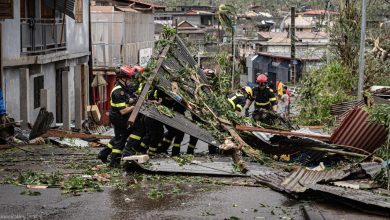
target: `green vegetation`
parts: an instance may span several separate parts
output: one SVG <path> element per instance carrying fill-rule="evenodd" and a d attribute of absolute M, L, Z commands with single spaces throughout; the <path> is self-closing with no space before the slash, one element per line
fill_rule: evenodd
<path fill-rule="evenodd" d="M 333 121 L 333 117 L 330 114 L 330 106 L 341 102 L 353 100 L 354 96 L 351 96 L 357 82 L 357 78 L 352 78 L 349 70 L 337 62 L 333 62 L 320 69 L 314 70 L 306 74 L 301 82 L 300 99 L 299 98 L 300 114 L 297 121 L 298 122 L 303 125 L 332 125 Z"/>

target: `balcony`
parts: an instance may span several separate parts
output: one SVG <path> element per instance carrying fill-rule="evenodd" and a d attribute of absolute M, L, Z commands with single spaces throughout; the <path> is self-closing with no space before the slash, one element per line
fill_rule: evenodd
<path fill-rule="evenodd" d="M 28 19 L 21 19 L 21 54 L 26 55 L 35 55 L 53 53 L 62 50 L 66 50 L 66 23 L 63 24 L 63 19 L 40 19 L 30 18 Z M 60 37 L 62 32 L 62 38 Z"/>

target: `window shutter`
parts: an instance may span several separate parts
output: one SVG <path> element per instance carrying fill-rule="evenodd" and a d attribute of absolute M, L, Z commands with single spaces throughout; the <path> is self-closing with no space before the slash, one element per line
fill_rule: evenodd
<path fill-rule="evenodd" d="M 13 19 L 13 0 L 0 0 L 0 19 Z"/>
<path fill-rule="evenodd" d="M 83 0 L 76 0 L 75 11 L 75 21 L 78 23 L 83 23 Z"/>

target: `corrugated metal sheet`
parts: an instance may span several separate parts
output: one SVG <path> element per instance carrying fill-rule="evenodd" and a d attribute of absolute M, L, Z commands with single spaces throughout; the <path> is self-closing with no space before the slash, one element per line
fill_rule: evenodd
<path fill-rule="evenodd" d="M 256 181 L 262 184 L 266 185 L 275 190 L 283 192 L 285 187 L 281 186 L 281 182 L 290 174 L 287 172 L 274 172 L 272 173 L 268 173 L 253 175 L 252 176 Z"/>
<path fill-rule="evenodd" d="M 360 163 L 359 166 L 363 169 L 365 173 L 373 179 L 379 174 L 383 167 L 382 166 L 380 163 L 372 162 L 367 162 L 365 163 Z"/>
<path fill-rule="evenodd" d="M 75 4 L 75 0 L 45 0 L 45 4 L 49 7 L 54 9 L 54 8 L 62 12 L 63 12 L 70 17 L 74 19 L 75 17 L 74 12 Z"/>
<path fill-rule="evenodd" d="M 337 104 L 331 106 L 331 114 L 334 115 L 340 115 L 351 109 L 355 108 L 356 107 L 360 107 L 364 105 L 364 101 L 352 101 L 350 102 L 345 102 Z"/>
<path fill-rule="evenodd" d="M 287 192 L 302 192 L 306 191 L 307 187 L 320 182 L 328 182 L 334 180 L 340 180 L 344 178 L 350 174 L 350 172 L 345 170 L 320 171 L 316 171 L 308 170 L 304 167 L 292 172 L 283 180 L 281 184 Z"/>
<path fill-rule="evenodd" d="M 387 134 L 387 132 L 384 126 L 379 124 L 372 123 L 368 121 L 368 115 L 365 111 L 360 108 L 354 108 L 350 113 L 344 120 L 340 126 L 335 130 L 330 139 L 332 143 L 340 145 L 351 146 L 355 148 L 359 148 L 371 153 L 385 142 Z M 361 153 L 361 150 L 353 149 L 349 148 L 348 150 L 353 151 L 351 152 Z"/>
<path fill-rule="evenodd" d="M 150 105 L 144 104 L 141 108 L 140 113 L 148 117 L 152 118 L 172 127 L 184 132 L 214 146 L 219 146 L 219 144 L 211 134 L 190 121 L 190 120 L 186 118 L 182 114 L 176 113 L 174 117 L 173 118 L 160 114 L 160 112 Z"/>
<path fill-rule="evenodd" d="M 309 188 L 317 192 L 321 192 L 327 195 L 332 195 L 336 196 L 340 198 L 339 202 L 343 202 L 344 198 L 354 202 L 365 204 L 361 207 L 369 211 L 373 211 L 372 209 L 378 207 L 384 209 L 382 213 L 378 213 L 390 217 L 390 201 L 389 197 L 373 193 L 374 192 L 363 190 L 351 189 L 334 186 L 315 184 Z M 348 202 L 350 201 L 345 201 Z"/>

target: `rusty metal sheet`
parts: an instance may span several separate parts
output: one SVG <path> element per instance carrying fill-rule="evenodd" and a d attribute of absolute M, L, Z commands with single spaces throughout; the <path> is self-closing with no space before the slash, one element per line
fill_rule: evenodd
<path fill-rule="evenodd" d="M 354 108 L 349 114 L 342 123 L 335 131 L 332 135 L 330 139 L 332 143 L 340 145 L 351 146 L 360 149 L 364 150 L 371 153 L 378 148 L 385 142 L 387 134 L 385 127 L 382 125 L 373 123 L 368 121 L 368 115 L 365 111 L 360 108 Z M 348 149 L 353 152 L 361 153 L 361 151 L 354 149 Z"/>
<path fill-rule="evenodd" d="M 364 101 L 353 101 L 349 102 L 345 102 L 337 104 L 331 106 L 331 111 L 329 112 L 333 115 L 340 115 L 356 107 L 360 107 L 364 106 Z"/>
<path fill-rule="evenodd" d="M 310 186 L 317 183 L 322 182 L 327 182 L 335 180 L 340 180 L 348 176 L 351 173 L 347 170 L 342 170 L 320 171 L 316 171 L 308 170 L 303 167 L 290 173 L 281 183 L 281 184 L 287 192 L 304 192 Z"/>

